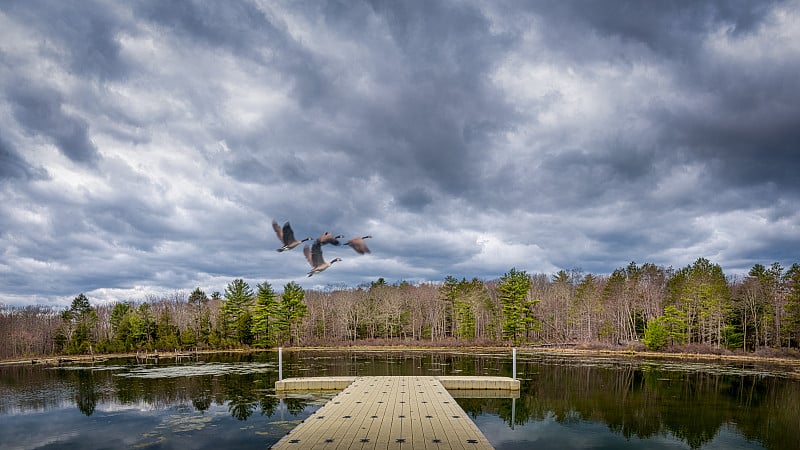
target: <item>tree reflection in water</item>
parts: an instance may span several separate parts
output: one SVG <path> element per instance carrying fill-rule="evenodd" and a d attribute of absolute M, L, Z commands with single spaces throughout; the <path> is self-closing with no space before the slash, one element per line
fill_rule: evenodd
<path fill-rule="evenodd" d="M 75 396 L 75 403 L 79 410 L 86 416 L 91 416 L 95 411 L 97 403 L 97 395 L 95 390 L 96 388 L 93 371 L 89 370 L 90 371 L 77 371 L 77 388 Z"/>
<path fill-rule="evenodd" d="M 800 380 L 771 376 L 757 368 L 735 367 L 724 370 L 688 368 L 633 359 L 573 359 L 520 354 L 518 371 L 523 381 L 519 399 L 456 398 L 458 402 L 471 417 L 491 416 L 499 418 L 512 430 L 530 424 L 550 421 L 575 427 L 582 423 L 601 424 L 611 433 L 629 439 L 650 439 L 666 437 L 678 440 L 693 448 L 700 448 L 713 441 L 722 430 L 733 429 L 745 438 L 771 449 L 796 448 L 797 440 L 793 430 L 800 429 Z M 157 376 L 150 368 L 111 361 L 117 366 L 104 368 L 76 367 L 51 369 L 27 366 L 0 367 L 0 415 L 31 409 L 41 411 L 70 401 L 85 416 L 96 415 L 100 405 L 132 405 L 140 409 L 166 410 L 181 405 L 180 411 L 203 414 L 219 407 L 237 421 L 252 421 L 257 410 L 258 417 L 275 418 L 278 424 L 307 413 L 307 406 L 324 404 L 324 398 L 316 396 L 285 398 L 283 406 L 273 390 L 278 368 L 267 364 L 277 359 L 274 352 L 250 355 L 214 355 L 206 361 L 183 364 L 162 364 L 151 368 L 177 368 Z M 321 352 L 305 351 L 284 354 L 284 376 L 289 377 L 312 373 L 328 375 L 511 375 L 509 354 L 464 352 Z M 178 369 L 204 369 L 197 374 L 185 374 Z M 218 367 L 228 367 L 218 373 L 210 373 Z"/>

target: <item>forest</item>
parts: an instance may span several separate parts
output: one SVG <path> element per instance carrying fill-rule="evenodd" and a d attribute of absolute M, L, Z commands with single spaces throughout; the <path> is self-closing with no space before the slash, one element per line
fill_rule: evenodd
<path fill-rule="evenodd" d="M 441 282 L 388 284 L 382 278 L 361 287 L 306 291 L 292 281 L 277 292 L 268 281 L 251 286 L 241 278 L 230 281 L 223 292 L 205 293 L 199 286 L 189 293 L 179 291 L 167 296 L 94 305 L 83 293 L 77 295 L 65 310 L 42 306 L 0 306 L 0 360 L 56 355 L 93 354 L 189 349 L 268 348 L 280 346 L 318 346 L 374 344 L 424 346 L 599 345 L 656 351 L 687 347 L 713 352 L 728 351 L 756 352 L 771 348 L 795 352 L 800 345 L 800 263 L 787 269 L 778 264 L 753 266 L 746 276 L 727 277 L 719 265 L 702 258 L 680 269 L 633 262 L 605 276 L 564 269 L 554 274 L 532 274 L 513 268 L 498 279 L 486 280 L 446 277 Z"/>

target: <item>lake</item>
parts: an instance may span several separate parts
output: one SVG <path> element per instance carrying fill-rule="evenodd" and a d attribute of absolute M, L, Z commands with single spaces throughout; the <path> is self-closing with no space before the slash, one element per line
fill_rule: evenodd
<path fill-rule="evenodd" d="M 790 367 L 752 363 L 721 363 L 664 359 L 651 360 L 612 355 L 578 356 L 549 352 L 519 350 L 516 376 L 522 380 L 520 398 L 456 398 L 496 449 L 800 449 L 800 381 Z M 334 396 L 336 392 L 317 392 L 278 398 L 273 387 L 278 377 L 277 351 L 252 353 L 211 354 L 178 361 L 162 358 L 158 360 L 112 359 L 98 363 L 47 367 L 31 364 L 0 367 L 0 449 L 103 449 L 126 448 L 163 449 L 263 449 L 269 447 Z M 345 351 L 283 351 L 283 377 L 355 375 L 512 375 L 511 351 L 458 350 L 454 351 L 408 350 Z"/>

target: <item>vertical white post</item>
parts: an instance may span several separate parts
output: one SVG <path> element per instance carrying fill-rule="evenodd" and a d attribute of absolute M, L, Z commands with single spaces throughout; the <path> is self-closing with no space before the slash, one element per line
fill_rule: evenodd
<path fill-rule="evenodd" d="M 512 354 L 512 363 L 513 367 L 512 372 L 512 379 L 516 380 L 517 376 L 517 349 L 513 347 Z"/>
<path fill-rule="evenodd" d="M 280 381 L 282 381 L 282 347 L 278 347 L 278 366 L 279 364 L 278 379 Z"/>
<path fill-rule="evenodd" d="M 512 414 L 511 425 L 511 429 L 514 430 L 515 422 L 516 421 L 515 416 L 515 399 L 516 398 L 512 397 Z"/>

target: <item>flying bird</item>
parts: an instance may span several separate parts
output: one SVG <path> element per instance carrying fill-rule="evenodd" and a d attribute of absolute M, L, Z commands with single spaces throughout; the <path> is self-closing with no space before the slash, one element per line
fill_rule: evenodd
<path fill-rule="evenodd" d="M 360 254 L 370 253 L 370 251 L 363 239 L 372 238 L 372 236 L 368 235 L 367 236 L 357 237 L 349 240 L 343 245 L 348 245 L 355 251 Z"/>
<path fill-rule="evenodd" d="M 324 261 L 322 253 L 322 245 L 317 239 L 310 248 L 307 244 L 303 249 L 305 256 L 312 268 L 312 269 L 307 276 L 310 277 L 315 274 L 323 271 L 330 267 L 335 262 L 341 261 L 341 258 L 336 258 L 328 262 Z"/>
<path fill-rule="evenodd" d="M 344 235 L 337 235 L 335 236 L 328 232 L 324 232 L 318 239 L 317 237 L 317 241 L 324 245 L 327 244 L 332 244 L 337 246 L 341 245 L 338 239 L 344 238 Z"/>
<path fill-rule="evenodd" d="M 278 252 L 281 252 L 293 249 L 303 242 L 313 239 L 309 237 L 300 240 L 295 239 L 294 234 L 289 222 L 286 222 L 281 229 L 277 222 L 273 220 L 272 225 L 277 236 L 283 245 L 282 247 L 277 249 Z"/>

